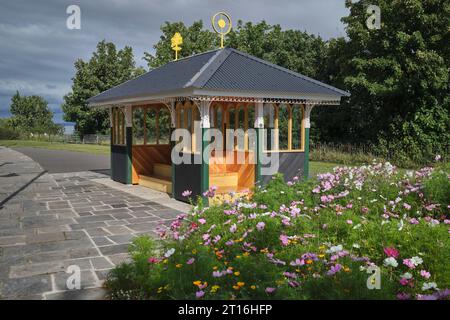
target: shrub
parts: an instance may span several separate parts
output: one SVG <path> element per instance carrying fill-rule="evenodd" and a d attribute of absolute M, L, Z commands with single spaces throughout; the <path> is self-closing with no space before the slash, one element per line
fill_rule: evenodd
<path fill-rule="evenodd" d="M 390 163 L 376 163 L 360 167 L 336 167 L 333 172 L 319 175 L 317 179 L 303 182 L 296 178 L 286 183 L 278 175 L 265 187 L 256 189 L 251 200 L 239 199 L 235 201 L 205 208 L 201 204 L 194 207 L 191 213 L 178 216 L 168 229 L 160 229 L 160 239 L 156 243 L 148 238 L 137 239 L 130 248 L 132 262 L 116 268 L 110 275 L 107 282 L 112 298 L 179 299 L 408 299 L 428 299 L 447 298 L 450 293 L 450 269 L 448 199 L 437 190 L 448 184 L 448 166 L 435 169 L 428 167 L 400 174 Z M 372 268 L 380 269 L 381 289 L 369 290 L 367 286 L 369 274 Z M 207 195 L 211 196 L 215 193 L 212 187 Z"/>
<path fill-rule="evenodd" d="M 20 135 L 17 131 L 9 127 L 5 126 L 0 126 L 0 140 L 14 140 L 19 139 Z"/>

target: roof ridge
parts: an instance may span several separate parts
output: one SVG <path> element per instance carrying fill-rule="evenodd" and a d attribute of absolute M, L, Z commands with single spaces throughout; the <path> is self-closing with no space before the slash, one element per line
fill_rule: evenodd
<path fill-rule="evenodd" d="M 204 86 L 215 73 L 218 69 L 224 62 L 230 54 L 231 52 L 225 49 L 220 49 L 209 59 L 207 63 L 203 65 L 197 73 L 188 81 L 184 87 L 185 88 L 190 86 L 200 88 Z"/>
<path fill-rule="evenodd" d="M 289 74 L 302 79 L 321 86 L 339 93 L 344 95 L 345 96 L 350 96 L 350 94 L 346 91 L 342 90 L 309 77 L 299 73 L 283 67 L 277 65 L 260 58 L 251 55 L 238 50 L 233 48 L 227 48 L 230 50 L 235 53 L 253 60 L 278 70 Z"/>

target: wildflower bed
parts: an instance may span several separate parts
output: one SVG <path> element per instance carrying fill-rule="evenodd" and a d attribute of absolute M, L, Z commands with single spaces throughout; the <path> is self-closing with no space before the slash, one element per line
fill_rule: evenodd
<path fill-rule="evenodd" d="M 255 190 L 251 200 L 239 199 L 234 202 L 205 208 L 199 198 L 191 214 L 179 216 L 168 229 L 160 229 L 160 240 L 155 241 L 147 237 L 137 238 L 130 247 L 132 262 L 120 265 L 110 273 L 106 283 L 112 299 L 396 299 L 448 299 L 450 295 L 450 225 L 449 215 L 450 191 L 450 166 L 446 164 L 400 174 L 390 163 L 375 163 L 360 167 L 336 167 L 332 173 L 320 174 L 317 178 L 302 183 L 296 178 L 286 183 L 279 175 L 266 186 Z M 214 187 L 205 196 L 214 196 Z"/>

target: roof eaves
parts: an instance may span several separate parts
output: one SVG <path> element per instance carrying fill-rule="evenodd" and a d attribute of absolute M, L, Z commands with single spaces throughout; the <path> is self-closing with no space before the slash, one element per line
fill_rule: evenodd
<path fill-rule="evenodd" d="M 344 96 L 349 97 L 350 93 L 346 91 L 339 89 L 329 85 L 301 74 L 288 69 L 269 62 L 265 60 L 256 57 L 240 51 L 233 48 L 227 48 L 231 51 L 235 53 L 253 60 L 259 62 L 268 66 L 287 73 L 299 78 L 301 78 L 307 81 L 334 91 Z"/>

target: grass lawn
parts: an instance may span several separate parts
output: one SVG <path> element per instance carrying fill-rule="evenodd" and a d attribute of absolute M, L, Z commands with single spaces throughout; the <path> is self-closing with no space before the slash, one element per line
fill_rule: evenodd
<path fill-rule="evenodd" d="M 42 148 L 54 150 L 63 150 L 80 152 L 84 152 L 96 154 L 104 154 L 106 155 L 110 153 L 110 147 L 107 145 L 102 145 L 80 144 L 75 144 L 52 142 L 41 141 L 21 140 L 0 140 L 0 146 L 4 146 L 13 148 L 18 147 L 27 147 Z"/>
<path fill-rule="evenodd" d="M 310 177 L 315 177 L 318 173 L 332 172 L 334 167 L 339 166 L 340 166 L 340 164 L 331 162 L 313 161 L 310 161 Z"/>

